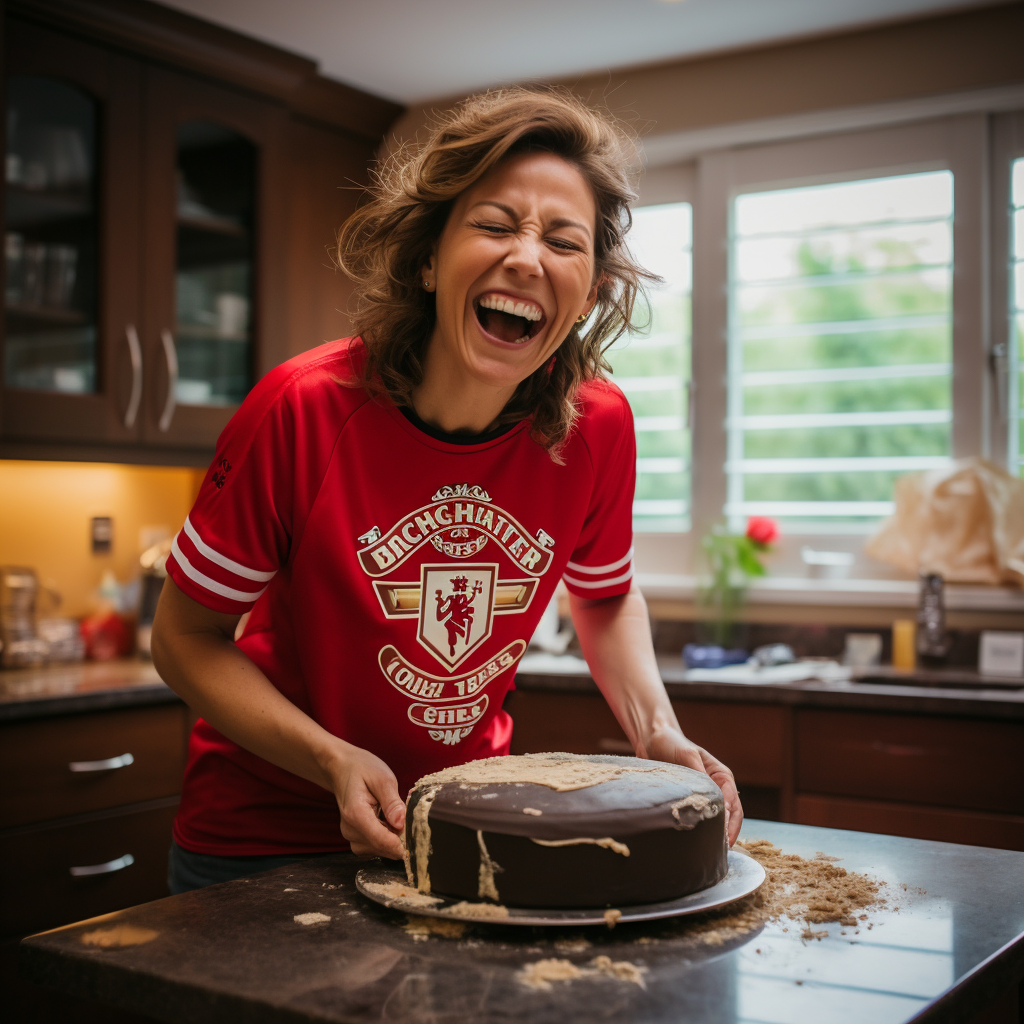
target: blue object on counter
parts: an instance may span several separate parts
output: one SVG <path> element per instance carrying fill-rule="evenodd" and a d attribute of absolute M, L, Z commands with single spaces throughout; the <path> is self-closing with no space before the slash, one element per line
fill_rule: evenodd
<path fill-rule="evenodd" d="M 683 649 L 682 655 L 687 668 L 694 669 L 714 669 L 734 665 L 747 663 L 749 657 L 748 652 L 742 649 L 725 649 L 717 645 L 706 645 L 689 643 Z"/>

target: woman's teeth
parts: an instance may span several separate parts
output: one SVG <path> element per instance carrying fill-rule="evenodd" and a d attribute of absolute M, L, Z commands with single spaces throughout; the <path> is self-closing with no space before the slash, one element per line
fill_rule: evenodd
<path fill-rule="evenodd" d="M 516 300 L 498 295 L 484 295 L 479 301 L 480 307 L 521 317 L 530 321 L 540 321 L 543 316 L 543 311 L 536 304 L 520 300 Z"/>

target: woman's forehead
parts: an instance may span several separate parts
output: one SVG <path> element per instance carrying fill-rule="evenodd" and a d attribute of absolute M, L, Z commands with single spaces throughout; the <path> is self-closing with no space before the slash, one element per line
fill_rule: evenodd
<path fill-rule="evenodd" d="M 529 212 L 536 207 L 546 219 L 561 219 L 576 221 L 592 233 L 596 218 L 596 205 L 590 185 L 576 165 L 555 154 L 540 152 L 514 155 L 502 161 L 462 194 L 458 203 L 466 210 L 482 205 L 512 208 L 516 214 Z"/>

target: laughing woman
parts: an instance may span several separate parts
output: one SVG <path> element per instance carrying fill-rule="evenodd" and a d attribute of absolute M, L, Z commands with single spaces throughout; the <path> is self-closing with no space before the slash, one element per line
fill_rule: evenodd
<path fill-rule="evenodd" d="M 342 228 L 337 258 L 358 287 L 357 337 L 320 346 L 275 369 L 255 387 L 220 439 L 216 459 L 174 547 L 154 629 L 153 656 L 162 678 L 202 716 L 193 733 L 171 858 L 172 886 L 176 892 L 312 855 L 341 850 L 400 858 L 405 793 L 421 775 L 454 764 L 508 752 L 513 724 L 501 705 L 529 639 L 560 578 L 568 588 L 573 619 L 592 674 L 638 755 L 708 771 L 725 793 L 731 842 L 743 817 L 731 772 L 682 733 L 657 672 L 644 600 L 632 581 L 631 510 L 636 462 L 632 417 L 624 396 L 604 375 L 603 349 L 628 328 L 643 271 L 628 254 L 629 142 L 614 124 L 564 93 L 516 89 L 471 99 L 455 110 L 414 158 L 396 162 L 378 179 L 374 198 Z M 252 612 L 238 641 L 233 638 L 241 615 Z"/>

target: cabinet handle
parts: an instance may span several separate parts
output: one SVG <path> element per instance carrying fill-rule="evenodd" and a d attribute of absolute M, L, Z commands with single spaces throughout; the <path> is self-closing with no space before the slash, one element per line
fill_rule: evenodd
<path fill-rule="evenodd" d="M 69 870 L 72 877 L 82 877 L 113 873 L 134 865 L 135 859 L 131 853 L 126 854 L 113 860 L 100 864 L 81 866 L 73 866 Z"/>
<path fill-rule="evenodd" d="M 75 761 L 68 764 L 69 771 L 77 773 L 106 771 L 130 766 L 134 761 L 134 757 L 130 752 L 125 754 L 105 759 L 88 761 Z"/>
<path fill-rule="evenodd" d="M 129 429 L 133 427 L 137 416 L 142 397 L 143 379 L 142 350 L 134 324 L 128 324 L 126 328 L 126 337 L 129 349 L 132 373 L 132 384 L 130 396 L 124 419 L 124 426 Z"/>
<path fill-rule="evenodd" d="M 158 423 L 159 428 L 163 433 L 169 429 L 176 407 L 176 390 L 179 374 L 179 366 L 175 343 L 170 330 L 164 329 L 160 334 L 168 372 L 168 390 L 164 409 Z"/>

